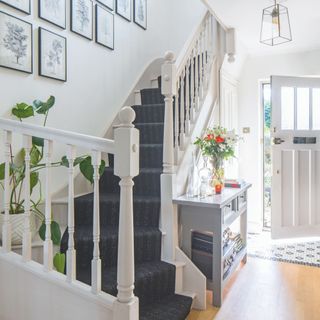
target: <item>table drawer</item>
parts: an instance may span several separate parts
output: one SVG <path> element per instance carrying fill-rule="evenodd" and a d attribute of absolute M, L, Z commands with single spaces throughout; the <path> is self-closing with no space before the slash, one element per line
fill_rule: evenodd
<path fill-rule="evenodd" d="M 247 203 L 247 192 L 242 193 L 240 196 L 239 195 L 237 199 L 238 203 L 237 209 L 238 211 L 242 211 L 243 208 L 246 207 Z"/>

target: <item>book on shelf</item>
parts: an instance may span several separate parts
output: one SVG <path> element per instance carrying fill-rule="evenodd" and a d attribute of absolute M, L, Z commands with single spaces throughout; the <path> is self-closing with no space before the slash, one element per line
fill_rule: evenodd
<path fill-rule="evenodd" d="M 226 188 L 240 188 L 244 186 L 245 182 L 244 180 L 240 179 L 226 179 L 224 184 Z"/>

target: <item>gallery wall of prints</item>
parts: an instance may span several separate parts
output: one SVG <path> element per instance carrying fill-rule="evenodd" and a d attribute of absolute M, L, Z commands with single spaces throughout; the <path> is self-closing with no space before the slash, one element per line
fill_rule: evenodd
<path fill-rule="evenodd" d="M 85 0 L 38 0 L 31 3 L 31 0 L 0 0 L 0 67 L 31 74 L 37 71 L 40 76 L 61 81 L 67 81 L 68 39 L 70 32 L 80 37 L 85 41 L 94 41 L 98 44 L 110 50 L 115 50 L 116 33 L 114 19 L 125 19 L 129 24 L 132 20 L 135 26 L 140 27 L 142 31 L 147 29 L 147 0 L 101 0 L 97 1 Z M 34 19 L 38 19 L 37 28 L 32 23 Z"/>

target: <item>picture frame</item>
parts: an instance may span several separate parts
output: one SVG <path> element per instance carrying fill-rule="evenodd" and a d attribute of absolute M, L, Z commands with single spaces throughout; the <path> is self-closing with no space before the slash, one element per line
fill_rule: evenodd
<path fill-rule="evenodd" d="M 29 15 L 31 14 L 31 0 L 0 0 L 0 3 L 4 3 L 4 4 L 13 8 Z"/>
<path fill-rule="evenodd" d="M 4 12 L 0 11 L 0 66 L 5 68 L 19 71 L 30 74 L 33 74 L 33 28 L 32 24 L 21 19 Z"/>
<path fill-rule="evenodd" d="M 96 4 L 95 8 L 96 18 L 95 31 L 96 39 L 96 43 L 108 48 L 109 49 L 114 50 L 114 14 L 101 6 Z"/>
<path fill-rule="evenodd" d="M 131 22 L 131 0 L 116 0 L 116 13 L 120 16 L 124 18 L 126 20 L 130 22 Z"/>
<path fill-rule="evenodd" d="M 67 39 L 60 35 L 46 29 L 39 27 L 38 31 L 39 33 L 39 75 L 43 77 L 49 78 L 65 82 L 67 81 Z"/>
<path fill-rule="evenodd" d="M 95 0 L 99 3 L 103 5 L 109 9 L 110 10 L 114 11 L 114 5 L 115 7 L 114 1 L 116 0 Z"/>
<path fill-rule="evenodd" d="M 71 0 L 70 17 L 70 27 L 71 31 L 89 40 L 93 40 L 93 4 L 92 0 Z"/>
<path fill-rule="evenodd" d="M 145 30 L 147 30 L 147 0 L 133 0 L 134 2 L 133 8 L 134 14 L 133 13 L 134 19 L 134 23 L 138 25 L 140 27 Z"/>
<path fill-rule="evenodd" d="M 48 22 L 63 29 L 66 29 L 66 0 L 38 0 L 38 16 L 39 18 Z"/>

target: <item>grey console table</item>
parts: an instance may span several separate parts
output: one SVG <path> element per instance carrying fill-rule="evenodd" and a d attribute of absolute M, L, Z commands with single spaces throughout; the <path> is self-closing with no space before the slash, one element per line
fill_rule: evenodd
<path fill-rule="evenodd" d="M 179 206 L 179 219 L 181 227 L 180 238 L 182 249 L 191 259 L 192 248 L 191 237 L 193 231 L 204 232 L 208 232 L 213 235 L 212 250 L 212 281 L 207 278 L 207 288 L 213 291 L 213 305 L 219 308 L 222 304 L 222 295 L 224 287 L 242 260 L 246 264 L 247 252 L 246 246 L 247 244 L 247 192 L 251 185 L 247 183 L 241 189 L 225 188 L 220 195 L 215 195 L 204 198 L 189 198 L 186 196 L 179 196 L 172 201 Z M 224 273 L 224 262 L 230 255 L 232 248 L 223 248 L 223 233 L 236 219 L 240 219 L 240 233 L 243 243 L 243 247 L 240 252 L 236 255 L 232 264 L 228 271 Z"/>

